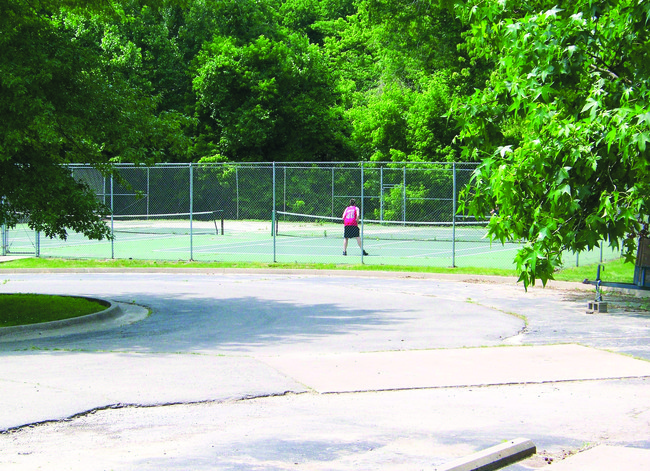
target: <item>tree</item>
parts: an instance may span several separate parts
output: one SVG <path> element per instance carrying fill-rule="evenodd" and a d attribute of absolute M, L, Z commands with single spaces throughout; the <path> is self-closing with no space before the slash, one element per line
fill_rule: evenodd
<path fill-rule="evenodd" d="M 197 70 L 194 80 L 194 88 L 197 94 L 201 111 L 210 117 L 214 131 L 213 138 L 219 155 L 235 161 L 301 161 L 330 160 L 347 156 L 345 128 L 325 56 L 317 46 L 310 44 L 305 36 L 295 33 L 291 33 L 276 40 L 263 36 L 239 46 L 237 38 L 218 36 L 206 45 L 196 60 Z"/>
<path fill-rule="evenodd" d="M 97 42 L 94 28 L 101 26 L 101 18 L 110 18 L 114 10 L 104 2 L 3 0 L 0 4 L 0 130 L 0 223 L 12 226 L 20 219 L 26 219 L 31 228 L 44 232 L 48 236 L 66 238 L 69 228 L 95 239 L 109 236 L 109 231 L 101 218 L 109 209 L 98 202 L 88 186 L 75 180 L 64 165 L 73 162 L 91 163 L 108 174 L 111 163 L 124 160 L 135 163 L 154 160 L 170 149 L 181 151 L 183 144 L 179 117 L 172 113 L 156 112 L 157 100 L 129 77 L 128 71 L 137 65 L 138 51 L 133 48 L 118 48 L 119 53 L 106 53 Z M 95 18 L 91 25 L 82 19 Z"/>
<path fill-rule="evenodd" d="M 465 192 L 463 209 L 482 217 L 492 208 L 499 206 L 499 216 L 491 219 L 488 233 L 495 240 L 522 240 L 525 244 L 515 258 L 521 279 L 526 287 L 539 278 L 544 285 L 561 265 L 564 251 L 578 252 L 596 247 L 605 241 L 614 246 L 621 246 L 628 261 L 633 260 L 637 236 L 647 222 L 650 199 L 650 42 L 649 37 L 650 3 L 633 0 L 579 0 L 572 2 L 541 1 L 535 2 L 454 2 L 455 11 L 472 29 L 466 37 L 466 46 L 473 58 L 493 61 L 494 70 L 486 85 L 466 101 L 457 100 L 450 114 L 463 126 L 459 138 L 464 147 L 464 157 L 482 160 L 470 189 Z"/>
<path fill-rule="evenodd" d="M 333 21 L 317 23 L 318 27 L 327 33 L 325 43 L 338 76 L 340 88 L 346 91 L 347 117 L 354 127 L 353 140 L 357 156 L 365 160 L 424 161 L 454 160 L 458 158 L 458 148 L 451 142 L 458 131 L 454 121 L 444 118 L 454 96 L 463 96 L 470 92 L 485 74 L 483 61 L 467 64 L 467 53 L 456 48 L 462 42 L 463 24 L 445 9 L 427 1 L 403 2 L 396 0 L 364 0 L 359 3 L 358 11 L 355 15 Z"/>
<path fill-rule="evenodd" d="M 325 37 L 324 31 L 328 28 L 321 29 L 320 25 L 324 22 L 326 23 L 337 20 L 356 13 L 355 0 L 282 0 L 279 10 L 282 25 L 286 27 L 291 31 L 303 33 L 307 35 L 311 43 L 322 45 Z"/>

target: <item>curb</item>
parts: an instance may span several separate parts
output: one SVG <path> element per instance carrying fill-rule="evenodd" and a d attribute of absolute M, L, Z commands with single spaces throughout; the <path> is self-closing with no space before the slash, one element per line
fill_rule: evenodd
<path fill-rule="evenodd" d="M 436 468 L 436 471 L 489 471 L 498 469 L 526 458 L 536 453 L 536 447 L 531 440 L 523 438 L 517 438 L 506 443 L 498 445 L 459 459 Z"/>
<path fill-rule="evenodd" d="M 4 327 L 0 328 L 0 341 L 7 337 L 11 337 L 17 334 L 57 330 L 62 328 L 71 327 L 118 318 L 124 314 L 119 304 L 105 300 L 96 298 L 80 296 L 68 296 L 70 297 L 86 299 L 107 306 L 107 309 L 94 313 L 77 317 L 48 322 L 15 326 Z"/>
<path fill-rule="evenodd" d="M 518 282 L 517 277 L 509 276 L 462 274 L 448 273 L 370 270 L 347 270 L 272 268 L 219 268 L 147 267 L 129 268 L 119 267 L 65 268 L 0 268 L 0 275 L 64 273 L 93 274 L 118 274 L 125 273 L 148 274 L 161 274 L 218 275 L 246 274 L 251 275 L 279 275 L 304 276 L 378 278 L 417 279 L 449 281 L 469 283 L 489 283 L 509 285 L 523 288 L 523 284 Z M 528 289 L 553 289 L 566 290 L 593 291 L 595 287 L 579 282 L 572 282 L 549 280 L 545 288 L 540 282 Z"/>

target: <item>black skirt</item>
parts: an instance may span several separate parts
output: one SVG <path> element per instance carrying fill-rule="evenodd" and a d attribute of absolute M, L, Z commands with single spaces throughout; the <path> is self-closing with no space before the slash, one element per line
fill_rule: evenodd
<path fill-rule="evenodd" d="M 344 238 L 348 239 L 351 238 L 355 238 L 360 236 L 359 228 L 358 226 L 348 225 L 349 226 L 344 226 Z"/>

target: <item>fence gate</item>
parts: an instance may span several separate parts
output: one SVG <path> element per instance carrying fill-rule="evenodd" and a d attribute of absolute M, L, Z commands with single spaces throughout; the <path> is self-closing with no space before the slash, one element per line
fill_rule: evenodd
<path fill-rule="evenodd" d="M 14 228 L 10 229 L 3 225 L 1 230 L 2 256 L 13 255 L 26 255 L 39 256 L 39 252 L 40 240 L 39 233 L 31 229 L 25 224 L 20 223 Z"/>

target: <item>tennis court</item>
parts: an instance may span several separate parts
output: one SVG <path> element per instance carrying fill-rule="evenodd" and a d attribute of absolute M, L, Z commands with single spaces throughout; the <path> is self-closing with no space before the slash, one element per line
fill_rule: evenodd
<path fill-rule="evenodd" d="M 91 241 L 79 234 L 71 233 L 66 241 L 39 236 L 24 225 L 3 232 L 3 254 L 29 254 L 44 257 L 108 259 L 188 260 L 203 261 L 354 264 L 412 266 L 514 268 L 513 259 L 521 245 L 516 243 L 492 243 L 484 237 L 486 228 L 471 224 L 454 225 L 370 221 L 363 224 L 363 247 L 370 254 L 363 257 L 355 240 L 349 240 L 347 256 L 342 256 L 343 226 L 335 218 L 327 219 L 320 217 L 306 222 L 304 214 L 291 220 L 281 219 L 288 215 L 278 214 L 274 231 L 272 221 L 238 221 L 209 216 L 190 221 L 176 216 L 157 219 L 151 216 L 147 219 L 129 218 L 127 223 L 114 221 L 114 241 Z M 570 254 L 565 255 L 565 265 L 585 264 L 618 257 L 618 252 L 605 248 L 602 253 L 597 250 L 577 256 Z"/>
<path fill-rule="evenodd" d="M 89 166 L 70 166 L 74 177 L 88 185 L 113 215 L 106 221 L 115 237 L 112 241 L 92 241 L 72 232 L 66 241 L 50 240 L 21 224 L 10 230 L 2 228 L 2 255 L 34 255 L 44 257 L 119 259 L 180 260 L 279 263 L 325 263 L 412 266 L 514 268 L 513 259 L 521 244 L 492 242 L 485 238 L 487 219 L 473 220 L 458 212 L 459 190 L 470 183 L 476 164 L 470 163 L 322 162 L 318 163 L 170 164 L 148 167 L 116 166 L 123 181 L 115 181 Z M 351 199 L 356 199 L 361 209 L 363 247 L 370 255 L 362 257 L 355 239 L 349 242 L 347 256 L 343 256 L 343 229 L 341 213 Z M 587 253 L 564 255 L 565 266 L 593 263 L 619 257 L 618 251 L 606 247 Z"/>

